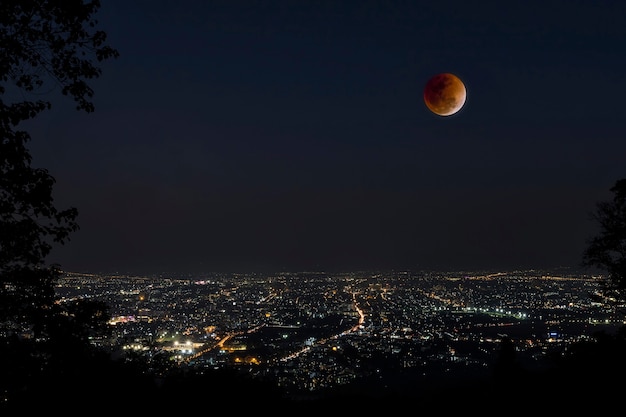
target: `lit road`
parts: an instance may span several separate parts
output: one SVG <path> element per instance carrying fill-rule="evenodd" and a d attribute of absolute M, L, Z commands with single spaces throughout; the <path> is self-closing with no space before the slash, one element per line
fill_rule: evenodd
<path fill-rule="evenodd" d="M 356 325 L 351 328 L 340 333 L 327 338 L 321 339 L 314 344 L 317 345 L 321 345 L 326 344 L 329 340 L 333 340 L 355 331 L 362 327 L 365 321 L 365 315 L 362 309 L 359 308 L 358 302 L 356 298 L 356 294 L 354 291 L 352 294 L 353 306 L 359 315 L 359 319 Z M 314 345 L 309 345 L 280 359 L 280 361 L 285 361 L 293 359 L 309 351 Z"/>

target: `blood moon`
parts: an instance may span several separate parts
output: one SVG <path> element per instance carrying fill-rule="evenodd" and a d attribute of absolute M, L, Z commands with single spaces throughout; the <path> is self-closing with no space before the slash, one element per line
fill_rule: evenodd
<path fill-rule="evenodd" d="M 441 73 L 432 77 L 427 83 L 424 89 L 424 101 L 429 110 L 440 116 L 449 116 L 458 112 L 464 106 L 466 99 L 466 89 L 464 84 L 459 77 L 450 73 Z"/>

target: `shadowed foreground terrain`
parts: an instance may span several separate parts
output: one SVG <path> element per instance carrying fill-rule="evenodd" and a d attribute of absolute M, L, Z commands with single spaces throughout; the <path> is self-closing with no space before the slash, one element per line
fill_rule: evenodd
<path fill-rule="evenodd" d="M 457 373 L 424 378 L 415 371 L 361 381 L 316 394 L 288 397 L 276 386 L 249 377 L 232 370 L 214 370 L 202 373 L 188 372 L 170 375 L 163 379 L 146 376 L 136 364 L 112 362 L 104 358 L 96 358 L 82 366 L 40 379 L 38 383 L 31 385 L 4 407 L 10 411 L 44 411 L 57 410 L 67 415 L 75 415 L 98 411 L 103 413 L 190 412 L 207 412 L 215 410 L 266 412 L 283 415 L 304 411 L 313 412 L 348 412 L 433 411 L 443 413 L 477 411 L 492 413 L 527 412 L 539 415 L 577 411 L 599 412 L 613 407 L 623 394 L 620 382 L 626 370 L 625 345 L 621 332 L 619 336 L 606 336 L 598 338 L 598 342 L 582 344 L 561 359 L 556 358 L 552 368 L 539 371 L 525 370 L 503 351 L 499 360 L 493 368 L 481 375 L 464 375 Z"/>

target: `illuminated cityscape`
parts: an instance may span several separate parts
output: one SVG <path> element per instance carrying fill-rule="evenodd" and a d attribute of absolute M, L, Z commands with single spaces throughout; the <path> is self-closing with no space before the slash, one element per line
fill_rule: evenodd
<path fill-rule="evenodd" d="M 491 371 L 503 338 L 510 338 L 514 343 L 518 360 L 530 369 L 548 366 L 550 355 L 567 349 L 572 343 L 591 338 L 598 331 L 612 331 L 624 324 L 624 317 L 599 296 L 600 282 L 597 277 L 576 273 L 530 270 L 506 272 L 413 272 L 407 271 L 336 273 L 310 272 L 265 274 L 229 274 L 133 276 L 66 273 L 56 289 L 61 301 L 79 298 L 89 298 L 105 301 L 109 306 L 114 331 L 110 339 L 92 341 L 120 355 L 131 350 L 157 362 L 180 368 L 209 369 L 234 368 L 261 380 L 269 381 L 291 395 L 313 395 L 317 392 L 355 383 L 376 383 L 385 386 L 423 380 L 435 380 L 443 376 L 486 375 Z"/>

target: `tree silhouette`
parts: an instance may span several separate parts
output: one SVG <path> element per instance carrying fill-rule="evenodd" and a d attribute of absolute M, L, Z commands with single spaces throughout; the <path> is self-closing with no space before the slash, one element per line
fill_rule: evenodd
<path fill-rule="evenodd" d="M 583 265 L 600 268 L 608 274 L 604 282 L 607 296 L 623 302 L 626 298 L 626 179 L 619 179 L 610 190 L 613 194 L 613 199 L 609 201 L 604 201 L 597 203 L 596 211 L 592 214 L 593 218 L 598 224 L 600 228 L 599 234 L 588 241 L 588 245 L 583 255 Z"/>
<path fill-rule="evenodd" d="M 494 377 L 499 381 L 507 381 L 519 378 L 521 371 L 521 367 L 518 361 L 515 346 L 511 338 L 507 336 L 502 338 L 496 360 L 494 364 Z"/>
<path fill-rule="evenodd" d="M 626 300 L 626 179 L 618 179 L 610 190 L 613 194 L 613 200 L 598 202 L 592 216 L 599 226 L 599 234 L 588 241 L 588 245 L 583 254 L 582 265 L 590 267 L 596 267 L 606 272 L 607 276 L 602 282 L 604 286 L 602 294 L 606 301 L 612 301 L 616 309 L 621 308 Z M 579 385 L 585 387 L 587 395 L 590 387 L 588 381 L 594 381 L 593 388 L 604 395 L 610 394 L 621 395 L 620 388 L 611 382 L 599 385 L 598 381 L 613 381 L 626 373 L 626 363 L 623 353 L 626 348 L 626 326 L 621 325 L 614 333 L 595 332 L 593 342 L 581 342 L 573 345 L 567 355 L 563 355 L 561 367 L 567 380 L 581 382 Z"/>
<path fill-rule="evenodd" d="M 37 384 L 38 378 L 66 369 L 68 357 L 59 354 L 72 345 L 72 353 L 82 357 L 93 355 L 89 348 L 89 336 L 107 333 L 108 306 L 98 303 L 59 303 L 55 294 L 55 285 L 61 277 L 60 265 L 45 262 L 54 244 L 66 244 L 71 234 L 79 228 L 76 220 L 78 212 L 75 208 L 60 209 L 55 206 L 53 196 L 54 177 L 45 169 L 32 167 L 31 155 L 26 145 L 32 137 L 18 126 L 52 107 L 52 103 L 41 98 L 57 89 L 75 103 L 78 111 L 94 112 L 93 91 L 88 82 L 100 76 L 101 70 L 96 63 L 118 56 L 118 51 L 105 44 L 107 34 L 95 29 L 98 23 L 95 16 L 100 6 L 100 1 L 64 0 L 3 0 L 0 4 L 0 392 L 0 404 L 9 403 L 19 393 L 26 393 Z"/>

